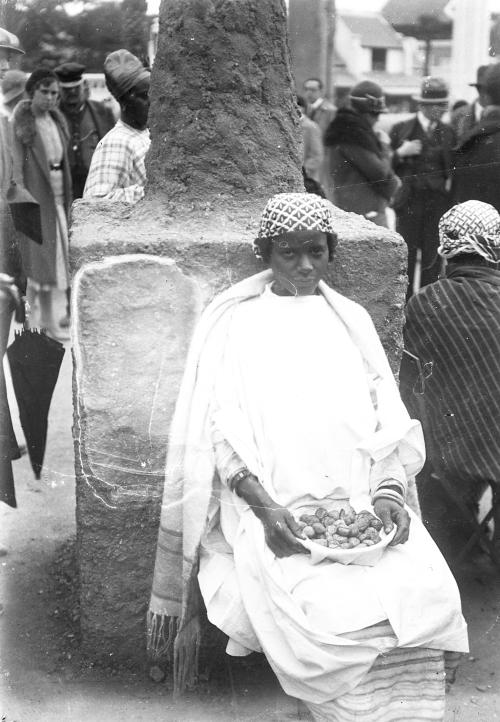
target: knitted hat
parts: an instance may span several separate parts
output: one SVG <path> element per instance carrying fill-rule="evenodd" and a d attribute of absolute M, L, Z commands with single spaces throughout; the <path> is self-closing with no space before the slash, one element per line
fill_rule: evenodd
<path fill-rule="evenodd" d="M 150 71 L 146 69 L 137 57 L 125 49 L 119 49 L 109 54 L 104 61 L 104 72 L 108 88 L 114 97 L 118 100 L 141 81 L 150 78 Z"/>
<path fill-rule="evenodd" d="M 281 193 L 274 196 L 267 202 L 261 218 L 258 234 L 258 238 L 272 238 L 293 231 L 320 231 L 326 233 L 335 233 L 333 222 L 332 206 L 330 202 L 314 194 L 303 192 L 305 193 Z"/>
<path fill-rule="evenodd" d="M 439 224 L 439 236 L 440 244 L 438 252 L 441 256 L 448 259 L 460 254 L 476 254 L 493 263 L 500 263 L 500 215 L 492 205 L 476 200 L 471 200 L 454 206 L 441 217 Z"/>

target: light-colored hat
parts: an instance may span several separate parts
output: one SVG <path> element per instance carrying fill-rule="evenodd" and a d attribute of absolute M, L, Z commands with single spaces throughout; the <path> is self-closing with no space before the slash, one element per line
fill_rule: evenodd
<path fill-rule="evenodd" d="M 146 69 L 137 57 L 125 49 L 119 49 L 109 54 L 104 61 L 104 72 L 107 84 L 110 91 L 117 100 L 119 99 L 141 81 L 150 77 L 150 70 Z"/>
<path fill-rule="evenodd" d="M 24 52 L 20 47 L 20 45 L 18 37 L 3 28 L 0 28 L 0 48 L 6 49 L 13 53 L 24 54 Z"/>
<path fill-rule="evenodd" d="M 421 86 L 420 95 L 412 96 L 415 101 L 422 104 L 448 104 L 449 92 L 447 84 L 442 78 L 428 76 L 423 79 Z"/>
<path fill-rule="evenodd" d="M 335 233 L 333 216 L 332 211 L 333 207 L 329 201 L 315 194 L 303 192 L 305 193 L 282 193 L 274 195 L 267 203 L 261 218 L 258 234 L 258 238 L 270 238 L 294 231 L 319 231 L 327 233 Z"/>
<path fill-rule="evenodd" d="M 27 75 L 21 71 L 13 69 L 6 72 L 1 82 L 2 95 L 4 103 L 8 103 L 18 97 L 22 96 L 25 90 Z"/>
<path fill-rule="evenodd" d="M 439 224 L 439 236 L 440 244 L 438 250 L 439 255 L 448 259 L 460 254 L 476 254 L 493 263 L 500 263 L 500 214 L 492 205 L 476 200 L 471 200 L 454 206 L 441 217 Z"/>

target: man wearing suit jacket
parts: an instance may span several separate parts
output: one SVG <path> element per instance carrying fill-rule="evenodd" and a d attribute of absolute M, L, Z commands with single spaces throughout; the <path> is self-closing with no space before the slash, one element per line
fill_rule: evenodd
<path fill-rule="evenodd" d="M 76 62 L 67 62 L 55 68 L 55 72 L 59 80 L 61 92 L 61 109 L 68 123 L 71 136 L 68 154 L 71 172 L 73 189 L 73 199 L 82 197 L 93 153 L 99 141 L 115 124 L 115 119 L 110 108 L 101 102 L 86 99 L 82 74 L 86 67 Z"/>
<path fill-rule="evenodd" d="M 318 125 L 320 129 L 323 145 L 326 131 L 332 121 L 335 117 L 337 110 L 335 106 L 323 97 L 323 82 L 318 78 L 309 78 L 303 83 L 304 93 L 307 103 L 307 108 L 306 115 Z M 328 176 L 325 159 L 323 161 L 319 173 L 318 180 L 324 189 L 328 182 Z"/>
<path fill-rule="evenodd" d="M 321 80 L 317 78 L 309 78 L 304 83 L 304 93 L 307 103 L 307 116 L 312 120 L 317 123 L 321 130 L 322 136 L 324 136 L 325 132 L 336 113 L 336 107 L 322 96 L 323 92 L 323 84 Z"/>
<path fill-rule="evenodd" d="M 461 107 L 455 112 L 449 123 L 455 132 L 458 141 L 469 132 L 481 119 L 484 109 L 488 103 L 485 90 L 485 76 L 489 66 L 487 65 L 478 66 L 477 73 L 477 79 L 475 83 L 470 83 L 469 85 L 476 88 L 479 96 L 471 103 Z"/>
<path fill-rule="evenodd" d="M 390 133 L 393 156 L 393 168 L 402 181 L 402 186 L 393 205 L 397 215 L 397 230 L 403 237 L 408 247 L 408 272 L 409 282 L 407 298 L 411 296 L 414 285 L 422 286 L 437 280 L 441 264 L 437 252 L 439 219 L 450 206 L 450 194 L 452 158 L 452 151 L 455 141 L 455 134 L 451 127 L 441 122 L 441 118 L 448 105 L 448 88 L 442 79 L 431 77 L 423 79 L 420 95 L 414 98 L 418 103 L 418 112 L 408 120 L 395 124 Z M 415 279 L 416 262 L 421 257 L 421 279 Z"/>

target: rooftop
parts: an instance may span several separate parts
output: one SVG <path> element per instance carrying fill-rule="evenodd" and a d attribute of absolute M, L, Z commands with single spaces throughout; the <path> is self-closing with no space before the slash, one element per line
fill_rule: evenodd
<path fill-rule="evenodd" d="M 402 43 L 399 35 L 390 24 L 380 13 L 375 13 L 353 14 L 341 11 L 340 15 L 343 21 L 352 33 L 359 36 L 362 47 L 389 48 L 402 48 Z"/>

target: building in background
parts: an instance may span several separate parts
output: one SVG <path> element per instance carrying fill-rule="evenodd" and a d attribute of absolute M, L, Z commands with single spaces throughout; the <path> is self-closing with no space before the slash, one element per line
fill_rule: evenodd
<path fill-rule="evenodd" d="M 495 61 L 500 50 L 500 22 L 491 14 L 488 0 L 388 0 L 379 12 L 355 12 L 338 10 L 334 17 L 334 43 L 329 35 L 332 25 L 331 15 L 334 4 L 328 0 L 289 0 L 289 38 L 293 72 L 297 87 L 302 87 L 303 80 L 312 76 L 319 77 L 325 84 L 330 98 L 341 106 L 350 87 L 360 80 L 373 80 L 385 89 L 388 109 L 394 114 L 414 110 L 412 96 L 418 93 L 422 76 L 431 75 L 443 78 L 450 85 L 452 102 L 458 99 L 472 100 L 475 90 L 468 85 L 475 80 L 476 67 Z M 495 52 L 495 27 L 499 47 Z M 332 87 L 328 88 L 328 77 L 332 78 Z"/>

